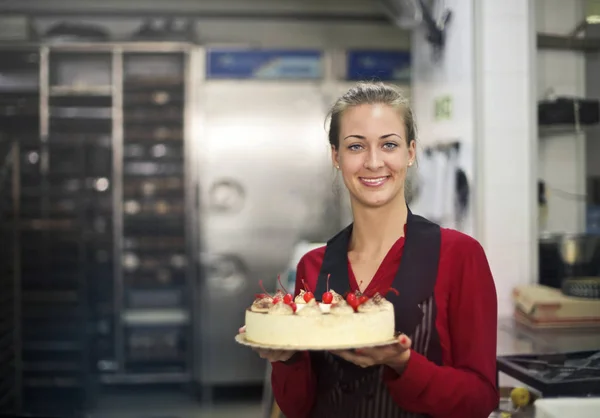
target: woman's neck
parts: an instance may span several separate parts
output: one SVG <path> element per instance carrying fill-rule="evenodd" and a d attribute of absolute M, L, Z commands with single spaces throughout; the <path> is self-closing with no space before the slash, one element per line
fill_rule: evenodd
<path fill-rule="evenodd" d="M 352 207 L 354 222 L 351 240 L 349 250 L 373 255 L 388 251 L 397 240 L 404 235 L 404 225 L 406 224 L 408 213 L 406 202 L 402 194 L 401 197 L 384 206 L 376 208 L 370 208 L 362 206 L 356 202 L 352 202 Z"/>

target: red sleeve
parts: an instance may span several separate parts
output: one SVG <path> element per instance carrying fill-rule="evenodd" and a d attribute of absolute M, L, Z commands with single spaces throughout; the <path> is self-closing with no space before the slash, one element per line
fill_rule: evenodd
<path fill-rule="evenodd" d="M 385 381 L 392 396 L 397 404 L 404 409 L 429 415 L 435 418 L 487 418 L 497 406 L 499 401 L 496 382 L 497 299 L 494 282 L 483 247 L 471 237 L 457 245 L 454 252 L 455 260 L 461 260 L 452 275 L 448 298 L 447 317 L 450 354 L 444 355 L 445 361 L 443 366 L 439 366 L 413 351 L 403 373 L 399 376 L 390 369 L 386 369 Z M 444 325 L 437 321 L 437 328 Z"/>
<path fill-rule="evenodd" d="M 312 369 L 309 352 L 301 352 L 292 364 L 277 362 L 272 363 L 272 370 L 271 381 L 275 400 L 286 418 L 307 418 L 312 410 L 316 391 L 316 376 Z M 310 252 L 301 259 L 297 267 L 295 292 L 296 296 L 303 287 L 302 281 L 304 280 L 310 289 L 314 290 L 323 255 L 322 248 Z"/>

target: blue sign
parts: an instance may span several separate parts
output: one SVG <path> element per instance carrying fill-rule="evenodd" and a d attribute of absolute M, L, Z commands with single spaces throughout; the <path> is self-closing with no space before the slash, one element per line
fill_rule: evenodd
<path fill-rule="evenodd" d="M 399 81 L 406 82 L 410 81 L 411 75 L 411 59 L 410 52 L 406 51 L 376 51 L 356 50 L 347 52 L 347 72 L 346 76 L 348 80 L 373 81 Z"/>
<path fill-rule="evenodd" d="M 274 50 L 251 50 L 221 49 L 219 50 L 209 50 L 207 54 L 207 78 L 212 79 L 319 79 L 323 76 L 322 51 Z"/>

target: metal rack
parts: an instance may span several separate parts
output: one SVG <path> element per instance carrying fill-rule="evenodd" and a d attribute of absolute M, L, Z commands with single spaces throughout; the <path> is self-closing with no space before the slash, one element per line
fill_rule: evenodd
<path fill-rule="evenodd" d="M 119 252 L 121 259 L 117 273 L 121 287 L 118 292 L 121 315 L 118 333 L 119 361 L 123 380 L 139 381 L 151 377 L 157 381 L 186 381 L 190 380 L 192 323 L 189 265 L 193 257 L 187 236 L 190 220 L 187 202 L 189 198 L 189 180 L 186 175 L 186 79 L 188 56 L 185 47 L 166 51 L 145 51 L 125 49 L 122 56 L 122 109 L 123 127 L 120 157 L 121 195 L 120 230 L 117 234 L 120 238 Z"/>
<path fill-rule="evenodd" d="M 184 382 L 190 381 L 192 321 L 191 306 L 193 268 L 188 261 L 195 251 L 189 235 L 191 218 L 189 208 L 191 179 L 188 175 L 188 157 L 186 135 L 188 103 L 185 85 L 190 47 L 186 44 L 154 43 L 78 43 L 44 46 L 48 57 L 47 70 L 41 70 L 48 82 L 44 97 L 48 97 L 48 121 L 52 121 L 53 106 L 68 108 L 69 120 L 42 126 L 42 137 L 60 144 L 70 142 L 67 149 L 83 158 L 94 155 L 83 166 L 84 190 L 79 191 L 83 240 L 82 253 L 83 289 L 87 287 L 91 309 L 87 314 L 91 337 L 85 341 L 92 349 L 88 360 L 103 383 Z M 75 145 L 66 132 L 84 128 Z M 76 122 L 77 115 L 85 120 L 81 125 Z"/>
<path fill-rule="evenodd" d="M 87 262 L 90 237 L 96 220 L 90 212 L 102 207 L 101 201 L 94 199 L 93 190 L 100 183 L 93 177 L 100 156 L 90 154 L 88 135 L 94 136 L 104 123 L 91 112 L 94 103 L 83 91 L 72 95 L 65 80 L 76 80 L 76 74 L 71 73 L 73 57 L 64 55 L 43 45 L 40 50 L 39 80 L 39 125 L 38 140 L 28 145 L 25 163 L 21 171 L 23 182 L 21 199 L 22 213 L 20 249 L 23 263 L 21 304 L 22 308 L 23 406 L 26 413 L 43 413 L 54 412 L 66 415 L 77 415 L 86 408 L 92 378 L 89 354 L 92 347 L 89 330 L 91 315 L 88 282 L 90 269 Z"/>
<path fill-rule="evenodd" d="M 2 307 L 12 308 L 0 311 L 0 412 L 55 413 L 65 416 L 81 413 L 93 397 L 95 383 L 190 382 L 193 357 L 192 300 L 196 265 L 192 261 L 196 243 L 194 206 L 196 197 L 189 152 L 190 100 L 186 92 L 193 49 L 189 44 L 155 43 L 64 43 L 53 45 L 0 45 L 0 144 L 9 140 L 18 142 L 15 168 L 19 174 L 8 183 L 20 188 L 20 194 L 9 207 L 0 208 L 2 237 L 12 235 L 11 246 L 2 245 Z"/>

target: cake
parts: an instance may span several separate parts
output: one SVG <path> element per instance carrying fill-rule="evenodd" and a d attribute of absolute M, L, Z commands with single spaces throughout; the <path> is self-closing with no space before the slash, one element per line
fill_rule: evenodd
<path fill-rule="evenodd" d="M 273 296 L 265 292 L 257 295 L 252 305 L 245 312 L 245 338 L 247 342 L 261 345 L 293 349 L 297 348 L 306 349 L 357 348 L 389 342 L 395 337 L 394 309 L 392 304 L 379 293 L 370 298 L 358 292 L 348 293 L 345 298 L 327 286 L 327 290 L 321 297 L 321 302 L 317 301 L 312 292 L 305 288 L 295 298 L 285 290 L 278 290 Z"/>

